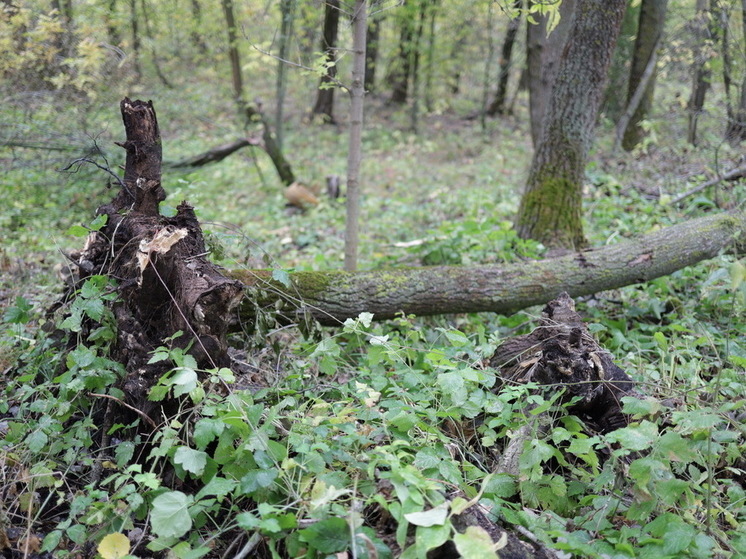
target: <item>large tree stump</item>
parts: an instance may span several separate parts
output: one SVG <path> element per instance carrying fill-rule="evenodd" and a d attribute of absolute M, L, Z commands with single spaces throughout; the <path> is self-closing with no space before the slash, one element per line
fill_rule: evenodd
<path fill-rule="evenodd" d="M 116 280 L 119 298 L 112 309 L 117 320 L 118 336 L 112 357 L 124 364 L 127 374 L 123 387 L 129 404 L 151 415 L 155 405 L 147 400 L 147 391 L 172 364 L 168 363 L 149 364 L 150 353 L 179 330 L 184 333 L 174 341 L 182 347 L 190 346 L 200 368 L 220 367 L 228 364 L 226 334 L 231 314 L 242 296 L 242 285 L 237 281 L 224 277 L 219 268 L 206 260 L 207 251 L 198 221 L 191 206 L 184 201 L 179 205 L 175 217 L 160 216 L 159 203 L 166 198 L 161 183 L 161 141 L 155 112 L 151 102 L 135 101 L 125 98 L 120 105 L 127 138 L 121 145 L 127 152 L 124 178 L 120 182 L 120 190 L 111 202 L 99 208 L 98 213 L 107 215 L 107 223 L 101 230 L 92 232 L 83 251 L 76 258 L 82 279 L 93 274 L 104 274 Z"/>

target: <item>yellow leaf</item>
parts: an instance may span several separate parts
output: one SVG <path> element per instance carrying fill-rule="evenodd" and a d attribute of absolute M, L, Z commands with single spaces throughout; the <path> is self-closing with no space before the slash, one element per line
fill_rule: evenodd
<path fill-rule="evenodd" d="M 128 538 L 124 534 L 117 532 L 108 535 L 103 538 L 99 544 L 97 550 L 100 555 L 105 559 L 119 559 L 129 554 L 130 548 L 130 543 Z"/>

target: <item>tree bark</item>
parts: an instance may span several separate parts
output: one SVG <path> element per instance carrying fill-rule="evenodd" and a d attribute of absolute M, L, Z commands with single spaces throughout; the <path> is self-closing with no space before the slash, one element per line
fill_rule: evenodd
<path fill-rule="evenodd" d="M 333 116 L 334 102 L 334 80 L 336 76 L 336 52 L 340 8 L 339 0 L 326 0 L 322 44 L 326 60 L 329 66 L 320 80 L 315 104 L 312 110 L 312 115 L 321 117 L 324 122 L 332 124 L 336 121 Z"/>
<path fill-rule="evenodd" d="M 356 0 L 353 16 L 353 59 L 352 82 L 350 89 L 351 106 L 350 111 L 350 129 L 347 174 L 345 241 L 345 251 L 344 266 L 346 271 L 354 271 L 357 266 L 359 227 L 359 175 L 362 156 L 362 135 L 365 89 L 364 78 L 365 74 L 367 15 L 367 0 Z"/>
<path fill-rule="evenodd" d="M 548 107 L 555 77 L 558 70 L 560 56 L 564 48 L 575 10 L 576 0 L 563 0 L 560 6 L 560 22 L 548 37 L 547 26 L 548 20 L 547 16 L 536 17 L 538 23 L 527 25 L 527 76 L 532 140 L 534 147 L 538 146 L 544 124 L 544 117 Z"/>
<path fill-rule="evenodd" d="M 544 121 L 541 138 L 535 150 L 525 191 L 522 197 L 516 220 L 517 233 L 523 238 L 533 238 L 552 248 L 577 249 L 584 247 L 586 243 L 582 225 L 582 185 L 588 151 L 591 147 L 596 120 L 612 55 L 626 6 L 625 0 L 578 0 L 573 23 L 553 87 L 549 106 Z"/>
<path fill-rule="evenodd" d="M 655 84 L 656 70 L 654 65 L 650 75 L 646 76 L 646 70 L 656 55 L 656 49 L 660 42 L 664 27 L 668 0 L 643 0 L 641 5 L 637 36 L 629 79 L 627 100 L 629 105 L 644 78 L 647 77 L 647 84 L 643 86 L 643 94 L 625 130 L 622 142 L 622 146 L 626 151 L 630 151 L 636 147 L 647 134 L 640 123 L 647 118 L 652 107 Z"/>
<path fill-rule="evenodd" d="M 548 302 L 564 291 L 575 297 L 648 281 L 716 256 L 723 250 L 733 248 L 740 254 L 746 253 L 746 212 L 735 212 L 695 219 L 666 228 L 637 239 L 542 261 L 530 261 L 517 264 L 467 267 L 445 266 L 358 272 L 298 272 L 290 274 L 291 284 L 289 288 L 271 279 L 271 271 L 235 271 L 230 274 L 249 288 L 259 288 L 259 298 L 244 304 L 240 313 L 245 320 L 253 319 L 255 304 L 272 310 L 278 299 L 284 302 L 283 316 L 290 322 L 300 320 L 307 313 L 324 325 L 336 325 L 363 312 L 373 313 L 376 319 L 388 319 L 400 314 L 430 315 L 456 313 L 491 312 L 510 314 L 524 308 Z"/>

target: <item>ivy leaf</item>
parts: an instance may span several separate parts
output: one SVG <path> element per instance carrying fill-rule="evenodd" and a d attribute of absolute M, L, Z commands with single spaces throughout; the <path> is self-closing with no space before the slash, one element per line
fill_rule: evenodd
<path fill-rule="evenodd" d="M 329 554 L 341 552 L 347 549 L 350 543 L 350 531 L 347 523 L 344 519 L 336 517 L 332 517 L 314 524 L 309 527 L 299 531 L 299 538 L 320 552 L 325 554 Z"/>
<path fill-rule="evenodd" d="M 424 527 L 440 526 L 444 524 L 447 518 L 449 505 L 449 502 L 444 502 L 428 510 L 404 514 L 405 519 L 413 525 Z"/>
<path fill-rule="evenodd" d="M 457 550 L 463 559 L 499 559 L 495 550 L 499 547 L 504 547 L 505 543 L 501 541 L 495 544 L 488 533 L 480 527 L 474 526 L 469 526 L 464 533 L 455 533 L 453 540 Z"/>
<path fill-rule="evenodd" d="M 104 537 L 99 544 L 97 550 L 100 555 L 105 559 L 119 559 L 129 554 L 130 548 L 130 541 L 123 533 L 115 532 Z"/>
<path fill-rule="evenodd" d="M 287 271 L 280 269 L 273 269 L 272 274 L 272 279 L 282 284 L 284 287 L 289 288 L 291 287 L 291 282 L 290 277 Z"/>
<path fill-rule="evenodd" d="M 184 470 L 197 476 L 201 475 L 204 471 L 207 460 L 207 455 L 204 451 L 195 450 L 185 446 L 181 446 L 176 451 L 174 458 L 174 463 L 180 465 Z"/>
<path fill-rule="evenodd" d="M 170 491 L 160 495 L 154 499 L 152 504 L 151 521 L 153 530 L 159 537 L 168 538 L 178 538 L 186 534 L 192 528 L 192 520 L 187 509 L 192 499 L 185 494 L 179 491 Z"/>

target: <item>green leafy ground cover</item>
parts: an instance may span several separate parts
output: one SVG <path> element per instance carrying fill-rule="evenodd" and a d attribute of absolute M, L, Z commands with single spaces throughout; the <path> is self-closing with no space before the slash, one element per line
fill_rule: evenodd
<path fill-rule="evenodd" d="M 219 557 L 246 550 L 272 557 L 420 557 L 449 539 L 464 558 L 494 557 L 495 547 L 477 528 L 460 535 L 451 520 L 478 500 L 495 520 L 555 549 L 561 557 L 740 557 L 746 555 L 745 371 L 744 264 L 728 254 L 644 285 L 601 294 L 578 303 L 592 331 L 647 395 L 624 403 L 634 423 L 604 436 L 592 432 L 538 386 L 508 386 L 497 392 L 497 374 L 484 364 L 501 340 L 529 329 L 540 308 L 509 316 L 489 314 L 373 321 L 368 314 L 305 338 L 295 328 L 269 326 L 253 338 L 234 337 L 257 381 L 250 389 L 234 389 L 235 373 L 226 369 L 198 371 L 192 358 L 165 342 L 152 359 L 174 364 L 151 393 L 152 400 L 177 399 L 179 411 L 134 441 L 125 439 L 132 425 L 111 425 L 106 448 L 100 448 L 97 418 L 108 397 L 120 398 L 121 366 L 107 358 L 116 326 L 108 306 L 114 296 L 105 277 L 91 277 L 55 316 L 44 313 L 62 290 L 54 266 L 67 266 L 59 251 L 80 248 L 84 239 L 66 233 L 72 225 L 90 225 L 94 209 L 112 196 L 105 174 L 87 164 L 61 172 L 77 154 L 7 148 L 0 155 L 7 171 L 0 182 L 3 319 L 0 325 L 0 543 L 55 557 L 101 556 Z M 426 120 L 418 137 L 406 131 L 407 117 L 372 99 L 366 128 L 361 266 L 367 268 L 417 264 L 502 262 L 542 253 L 540 247 L 516 241 L 509 226 L 531 155 L 524 108 L 519 102 L 517 115 L 489 123 L 487 134 L 449 110 Z M 304 214 L 287 215 L 278 181 L 263 154 L 247 152 L 193 172 L 163 170 L 169 207 L 186 198 L 195 205 L 219 262 L 230 268 L 335 269 L 342 261 L 343 205 L 329 200 Z M 696 150 L 683 144 L 684 117 L 672 94 L 663 97 L 653 125 L 658 139 L 636 154 L 610 158 L 611 129 L 602 121 L 598 146 L 588 170 L 586 218 L 591 244 L 605 244 L 743 201 L 743 183 L 704 192 L 679 208 L 666 204 L 666 196 L 686 189 L 712 170 L 715 150 L 722 161 L 738 156 L 719 143 L 719 120 L 705 121 L 702 144 Z M 111 142 L 123 140 L 117 108 L 122 92 L 113 88 L 93 102 L 42 96 L 5 103 L 3 119 L 30 139 L 76 146 L 98 145 L 114 169 L 123 159 Z M 209 118 L 197 118 L 191 104 L 208 99 L 215 78 L 207 73 L 177 91 L 154 88 L 137 92 L 156 103 L 167 160 L 176 160 L 235 137 L 237 128 L 227 94 L 209 104 Z M 302 107 L 294 107 L 284 149 L 300 178 L 318 188 L 328 173 L 345 174 L 345 130 L 305 124 Z M 520 456 L 520 476 L 494 473 L 503 450 L 519 430 L 531 432 Z"/>

